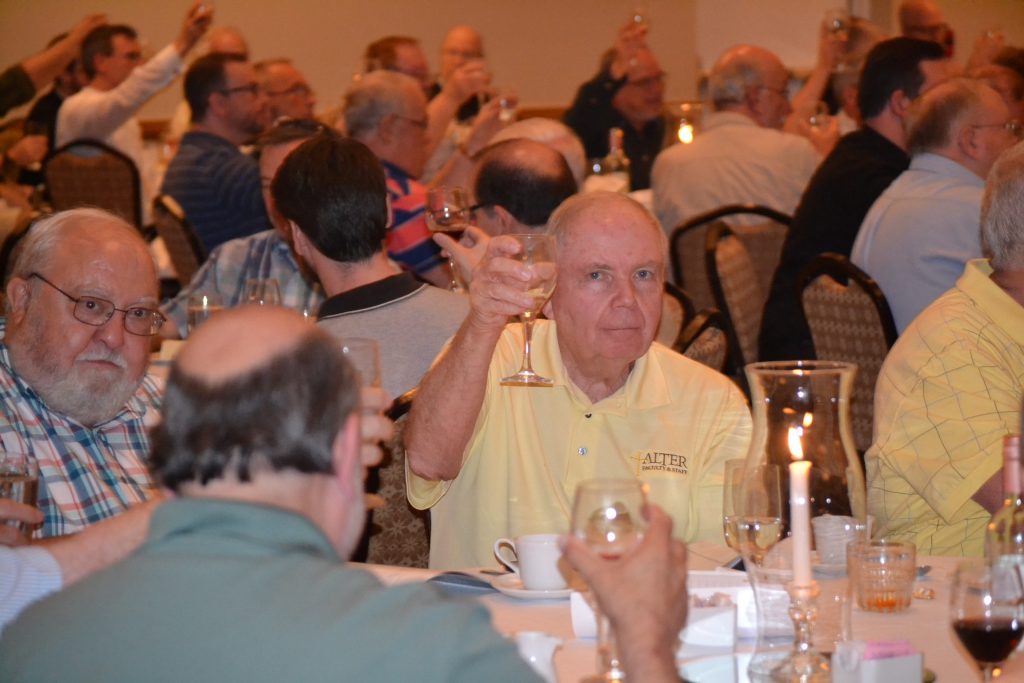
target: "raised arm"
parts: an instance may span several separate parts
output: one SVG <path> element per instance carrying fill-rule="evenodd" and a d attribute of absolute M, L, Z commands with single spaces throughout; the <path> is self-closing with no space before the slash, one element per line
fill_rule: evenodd
<path fill-rule="evenodd" d="M 455 479 L 461 467 L 463 452 L 470 437 L 484 398 L 488 370 L 495 346 L 509 318 L 532 306 L 532 299 L 525 293 L 530 272 L 521 263 L 510 258 L 520 250 L 520 245 L 508 236 L 491 239 L 484 257 L 474 274 L 470 298 L 470 312 L 444 355 L 422 380 L 410 415 L 406 433 L 407 458 L 412 471 L 424 479 L 434 481 Z"/>
<path fill-rule="evenodd" d="M 427 110 L 428 127 L 427 132 L 427 156 L 432 155 L 444 137 L 449 125 L 456 115 L 462 104 L 469 98 L 486 90 L 491 79 L 483 60 L 476 59 L 468 61 L 456 69 L 445 83 L 441 91 L 428 103 Z"/>
<path fill-rule="evenodd" d="M 73 28 L 66 37 L 44 51 L 28 58 L 21 62 L 22 67 L 28 75 L 37 90 L 44 87 L 57 77 L 79 54 L 82 43 L 86 35 L 94 29 L 106 23 L 106 16 L 102 14 L 95 14 L 86 17 Z"/>

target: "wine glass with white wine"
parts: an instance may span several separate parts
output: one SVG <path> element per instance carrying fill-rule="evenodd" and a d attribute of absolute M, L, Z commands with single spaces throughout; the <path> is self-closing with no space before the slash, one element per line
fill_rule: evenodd
<path fill-rule="evenodd" d="M 537 316 L 555 288 L 557 271 L 555 261 L 555 246 L 553 237 L 545 233 L 511 234 L 521 245 L 521 253 L 512 257 L 526 265 L 530 273 L 530 278 L 527 291 L 534 301 L 532 308 L 523 312 L 520 317 L 523 326 L 524 346 L 524 354 L 521 368 L 516 374 L 502 378 L 501 383 L 529 386 L 552 386 L 553 380 L 538 375 L 532 368 L 531 351 L 533 324 Z"/>
<path fill-rule="evenodd" d="M 646 486 L 638 479 L 595 479 L 582 482 L 576 489 L 571 522 L 571 533 L 585 543 L 598 555 L 607 559 L 617 559 L 631 550 L 641 541 L 647 525 L 643 513 L 646 497 Z M 605 683 L 609 681 L 624 681 L 625 677 L 608 620 L 601 612 L 592 593 L 584 594 L 594 612 L 597 628 L 598 671 L 596 675 L 584 678 L 580 683 Z"/>
<path fill-rule="evenodd" d="M 747 469 L 743 460 L 727 462 L 723 505 L 723 523 L 725 540 L 729 547 L 760 565 L 768 552 L 782 538 L 782 523 L 781 467 L 777 465 L 762 465 Z"/>

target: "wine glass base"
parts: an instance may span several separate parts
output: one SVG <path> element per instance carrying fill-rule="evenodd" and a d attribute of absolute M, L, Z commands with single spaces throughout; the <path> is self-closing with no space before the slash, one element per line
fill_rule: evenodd
<path fill-rule="evenodd" d="M 543 386 L 548 387 L 553 386 L 553 380 L 542 377 L 530 371 L 520 371 L 514 375 L 502 378 L 501 385 L 536 386 Z"/>
<path fill-rule="evenodd" d="M 617 677 L 611 674 L 593 674 L 579 679 L 579 683 L 625 683 L 626 679 L 623 677 Z"/>
<path fill-rule="evenodd" d="M 814 651 L 792 655 L 781 662 L 771 671 L 770 678 L 771 682 L 828 683 L 832 681 L 831 667 L 827 658 Z"/>

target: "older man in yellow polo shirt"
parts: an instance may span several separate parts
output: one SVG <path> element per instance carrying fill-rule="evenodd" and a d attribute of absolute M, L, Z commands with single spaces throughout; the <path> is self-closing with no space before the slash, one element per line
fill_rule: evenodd
<path fill-rule="evenodd" d="M 866 454 L 869 512 L 876 517 L 878 535 L 916 543 L 919 555 L 982 556 L 986 524 L 1001 502 L 1002 439 L 1008 433 L 1019 433 L 1024 379 L 1024 218 L 1019 211 L 1024 202 L 1024 145 L 1019 144 L 1000 158 L 988 176 L 981 214 L 981 243 L 986 259 L 970 260 L 955 286 L 929 305 L 906 329 L 888 355 L 877 383 L 875 403 L 875 441 Z"/>
<path fill-rule="evenodd" d="M 546 310 L 549 320 L 537 321 L 533 338 L 533 369 L 554 381 L 551 387 L 504 386 L 499 380 L 518 371 L 522 355 L 522 327 L 508 318 L 534 305 L 526 293 L 528 274 L 524 265 L 512 258 L 521 247 L 509 236 L 493 238 L 473 277 L 470 315 L 422 383 L 407 429 L 409 499 L 415 507 L 432 510 L 431 567 L 444 568 L 492 564 L 492 544 L 498 537 L 568 530 L 573 494 L 578 482 L 595 477 L 638 477 L 650 486 L 650 498 L 672 515 L 676 535 L 684 540 L 721 540 L 722 481 L 725 460 L 745 457 L 752 426 L 743 396 L 727 378 L 653 342 L 660 316 L 667 249 L 665 236 L 654 217 L 633 200 L 616 193 L 593 193 L 570 198 L 551 216 L 550 229 L 557 242 L 558 283 Z"/>

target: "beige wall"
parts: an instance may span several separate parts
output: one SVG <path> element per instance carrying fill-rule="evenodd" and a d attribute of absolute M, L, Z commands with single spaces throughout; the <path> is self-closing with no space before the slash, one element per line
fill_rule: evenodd
<path fill-rule="evenodd" d="M 634 4 L 647 4 L 652 26 L 650 41 L 668 74 L 667 98 L 675 100 L 695 97 L 698 62 L 706 69 L 724 48 L 741 41 L 756 42 L 776 51 L 790 67 L 808 68 L 814 61 L 817 25 L 827 7 L 844 4 L 841 0 L 639 0 L 367 0 L 215 0 L 217 23 L 237 26 L 250 38 L 254 59 L 290 55 L 318 92 L 321 109 L 334 105 L 350 79 L 366 42 L 391 32 L 419 36 L 433 66 L 441 38 L 448 27 L 460 21 L 477 26 L 485 36 L 488 58 L 496 84 L 517 86 L 525 106 L 567 106 L 579 84 L 594 73 L 599 54 L 610 45 Z M 4 26 L 0 49 L 0 65 L 7 65 L 42 47 L 50 37 L 75 21 L 86 10 L 106 11 L 111 21 L 133 24 L 154 51 L 173 39 L 187 3 L 177 0 L 0 0 L 0 25 Z M 958 58 L 964 59 L 978 33 L 990 28 L 1003 29 L 1012 44 L 1024 45 L 1024 0 L 938 0 L 958 35 Z M 142 118 L 167 118 L 180 96 L 179 81 L 143 109 Z M 874 12 L 882 25 L 890 22 L 897 0 L 849 0 L 852 7 Z"/>
<path fill-rule="evenodd" d="M 321 107 L 333 106 L 350 80 L 367 42 L 391 32 L 419 36 L 432 67 L 436 67 L 438 47 L 446 29 L 457 23 L 469 23 L 482 31 L 495 84 L 517 86 L 524 104 L 536 106 L 564 106 L 570 102 L 579 84 L 594 74 L 600 54 L 613 43 L 618 27 L 628 19 L 631 6 L 626 0 L 482 0 L 469 2 L 458 0 L 215 0 L 216 23 L 238 26 L 249 38 L 254 59 L 290 55 L 317 91 Z M 9 64 L 43 46 L 50 37 L 83 15 L 85 7 L 107 12 L 110 20 L 134 25 L 154 51 L 169 42 L 180 23 L 187 3 L 175 0 L 0 0 L 0 23 L 4 28 L 4 40 L 0 41 L 0 64 Z M 650 41 L 670 75 L 667 97 L 680 100 L 693 95 L 696 69 L 692 46 L 694 31 L 694 3 L 690 0 L 649 0 L 652 29 Z M 167 117 L 180 95 L 180 81 L 142 110 L 142 118 Z"/>

